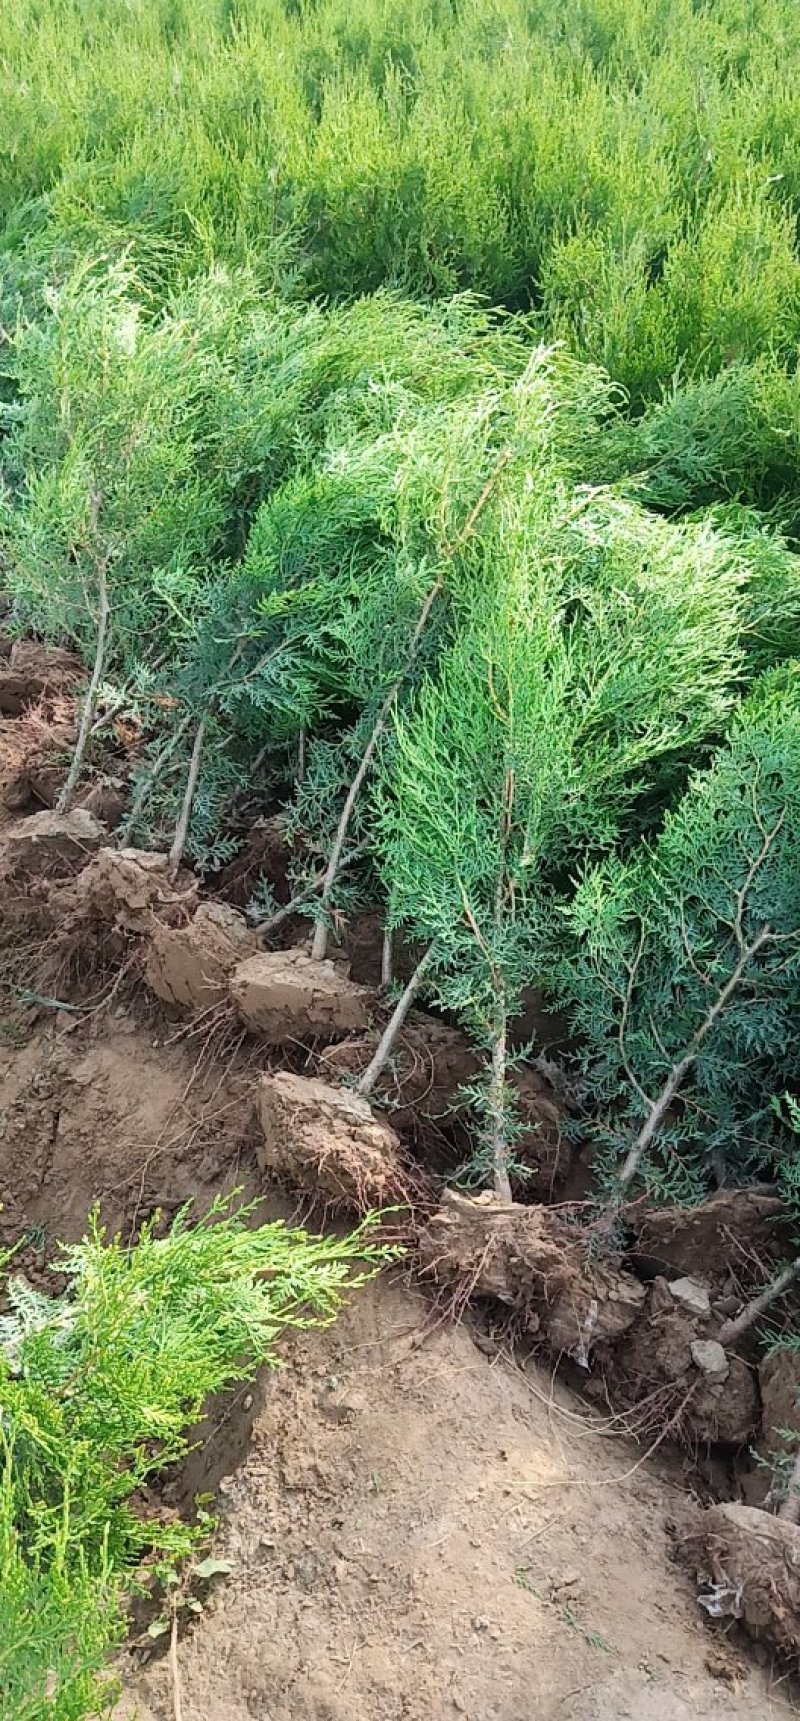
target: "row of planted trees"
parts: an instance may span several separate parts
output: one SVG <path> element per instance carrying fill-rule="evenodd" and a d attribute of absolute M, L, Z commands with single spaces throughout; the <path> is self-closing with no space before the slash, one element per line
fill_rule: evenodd
<path fill-rule="evenodd" d="M 712 1181 L 787 1172 L 790 1140 L 774 1102 L 799 1074 L 789 1023 L 800 993 L 800 563 L 773 525 L 734 507 L 694 515 L 697 423 L 665 407 L 633 426 L 603 374 L 536 345 L 525 322 L 493 318 L 467 299 L 428 309 L 386 295 L 329 311 L 267 305 L 249 280 L 211 273 L 152 318 L 130 272 L 87 265 L 55 295 L 46 318 L 16 334 L 0 455 L 2 562 L 15 625 L 76 642 L 94 667 L 65 802 L 108 716 L 130 711 L 144 735 L 122 839 L 164 843 L 210 869 L 229 857 L 248 810 L 281 807 L 294 844 L 297 899 L 314 921 L 313 955 L 323 958 L 334 919 L 361 896 L 384 904 L 388 932 L 416 940 L 422 955 L 411 986 L 460 1018 L 485 1053 L 479 1157 L 501 1195 L 516 1172 L 511 1030 L 526 984 L 540 985 L 571 1012 L 579 1035 L 582 1092 L 602 1176 L 616 1195 L 643 1176 L 655 1192 L 692 1200 Z M 669 511 L 658 475 L 670 463 Z"/>

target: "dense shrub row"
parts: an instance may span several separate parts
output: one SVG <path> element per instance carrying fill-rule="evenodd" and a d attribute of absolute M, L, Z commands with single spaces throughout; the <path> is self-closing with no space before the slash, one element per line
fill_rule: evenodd
<path fill-rule="evenodd" d="M 263 281 L 295 293 L 348 297 L 388 284 L 437 296 L 468 288 L 511 308 L 536 308 L 545 331 L 606 368 L 638 398 L 652 398 L 675 374 L 705 374 L 765 354 L 792 368 L 800 324 L 800 270 L 796 238 L 800 185 L 800 103 L 796 75 L 800 20 L 790 0 L 425 0 L 204 0 L 25 0 L 0 18 L 0 204 L 8 302 L 34 290 L 42 258 L 131 251 L 145 283 L 159 297 L 211 260 L 249 264 Z"/>

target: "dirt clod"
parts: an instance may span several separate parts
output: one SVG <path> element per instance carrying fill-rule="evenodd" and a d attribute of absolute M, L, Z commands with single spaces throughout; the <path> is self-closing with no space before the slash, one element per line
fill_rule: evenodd
<path fill-rule="evenodd" d="M 707 1288 L 695 1279 L 685 1277 L 669 1282 L 669 1292 L 674 1303 L 700 1319 L 708 1317 L 711 1311 L 710 1297 Z"/>
<path fill-rule="evenodd" d="M 682 1309 L 653 1311 L 652 1302 L 644 1318 L 634 1327 L 614 1363 L 614 1376 L 620 1395 L 638 1403 L 661 1391 L 664 1403 L 673 1409 L 684 1399 L 683 1429 L 697 1439 L 737 1447 L 747 1444 L 757 1427 L 759 1416 L 758 1394 L 753 1371 L 741 1358 L 727 1352 L 728 1374 L 711 1376 L 693 1359 L 693 1346 L 708 1336 L 703 1324 Z"/>
<path fill-rule="evenodd" d="M 229 978 L 245 953 L 253 950 L 255 941 L 242 916 L 227 905 L 202 903 L 186 926 L 174 927 L 158 923 L 153 926 L 147 951 L 145 974 L 148 986 L 162 1001 L 201 1012 L 226 999 Z"/>
<path fill-rule="evenodd" d="M 710 1380 L 725 1382 L 730 1372 L 730 1364 L 723 1346 L 716 1340 L 696 1340 L 691 1343 L 690 1349 L 693 1362 Z"/>
<path fill-rule="evenodd" d="M 264 1138 L 256 1148 L 261 1169 L 359 1214 L 389 1206 L 415 1207 L 429 1196 L 423 1176 L 406 1162 L 398 1136 L 388 1125 L 378 1120 L 364 1098 L 315 1078 L 305 1078 L 288 1071 L 262 1076 L 259 1089 L 259 1115 Z"/>
<path fill-rule="evenodd" d="M 271 1044 L 280 1045 L 288 1041 L 329 1040 L 347 1033 L 361 1033 L 367 1028 L 372 1002 L 372 992 L 348 980 L 333 962 L 316 962 L 305 952 L 296 948 L 283 952 L 261 952 L 240 963 L 231 979 L 230 992 L 241 1019 Z"/>
<path fill-rule="evenodd" d="M 102 847 L 73 881 L 50 898 L 61 916 L 72 915 L 77 919 L 100 920 L 122 931 L 142 934 L 158 920 L 171 924 L 183 920 L 196 899 L 197 883 L 188 872 L 170 880 L 166 855 L 138 850 Z"/>
<path fill-rule="evenodd" d="M 6 825 L 0 834 L 0 880 L 4 884 L 25 879 L 60 878 L 71 875 L 103 843 L 106 833 L 102 824 L 86 809 L 76 808 L 69 812 L 60 814 L 46 810 Z"/>

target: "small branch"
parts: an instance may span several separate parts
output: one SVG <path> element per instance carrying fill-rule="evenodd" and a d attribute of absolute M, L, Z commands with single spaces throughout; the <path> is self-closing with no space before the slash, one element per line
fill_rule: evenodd
<path fill-rule="evenodd" d="M 800 1275 L 800 1256 L 797 1256 L 789 1265 L 774 1276 L 761 1293 L 751 1300 L 735 1318 L 727 1320 L 719 1331 L 718 1338 L 720 1343 L 726 1346 L 733 1344 L 752 1328 L 761 1315 L 781 1296 Z"/>
<path fill-rule="evenodd" d="M 56 804 L 56 811 L 61 814 L 67 811 L 81 774 L 85 753 L 91 730 L 99 687 L 103 676 L 110 609 L 109 605 L 107 580 L 108 560 L 107 556 L 98 563 L 99 608 L 96 647 L 93 669 L 84 702 L 77 740 L 69 772 Z"/>
<path fill-rule="evenodd" d="M 393 980 L 393 943 L 392 934 L 390 928 L 384 928 L 381 953 L 381 977 L 380 982 L 382 990 L 387 990 L 391 987 Z"/>
<path fill-rule="evenodd" d="M 168 860 L 169 870 L 173 873 L 177 872 L 183 858 L 190 820 L 193 801 L 200 769 L 206 726 L 206 722 L 204 718 L 199 724 L 195 737 L 183 802 Z"/>
<path fill-rule="evenodd" d="M 633 1179 L 645 1154 L 659 1130 L 689 1071 L 695 1062 L 705 1040 L 742 980 L 751 961 L 758 951 L 772 937 L 771 928 L 764 926 L 750 944 L 744 946 L 734 969 L 695 1033 L 685 1053 L 673 1066 L 658 1098 L 652 1103 L 649 1114 L 627 1153 L 620 1175 L 620 1187 L 624 1191 Z"/>
<path fill-rule="evenodd" d="M 778 1517 L 785 1522 L 796 1525 L 800 1524 L 800 1448 L 797 1449 L 788 1483 L 787 1493 L 778 1511 Z"/>
<path fill-rule="evenodd" d="M 373 1057 L 359 1080 L 356 1091 L 366 1097 L 371 1095 L 390 1057 L 399 1032 L 408 1014 L 415 996 L 433 957 L 434 947 L 432 942 L 423 954 L 405 988 L 385 1028 Z"/>
<path fill-rule="evenodd" d="M 332 846 L 321 897 L 322 914 L 315 929 L 311 955 L 316 961 L 324 960 L 327 951 L 328 931 L 326 915 L 339 868 L 340 858 L 354 807 L 395 700 L 415 661 L 419 645 L 434 604 L 444 585 L 444 572 L 442 568 L 424 601 L 412 634 L 408 656 L 383 701 L 357 771 L 347 795 Z M 443 555 L 448 562 L 463 546 L 471 534 L 504 468 L 512 456 L 510 447 L 505 447 L 455 540 L 444 546 Z"/>

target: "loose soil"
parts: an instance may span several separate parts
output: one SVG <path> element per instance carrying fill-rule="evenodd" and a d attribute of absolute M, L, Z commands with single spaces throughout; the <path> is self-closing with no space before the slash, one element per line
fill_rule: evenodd
<path fill-rule="evenodd" d="M 357 1296 L 335 1328 L 288 1344 L 285 1369 L 216 1411 L 190 1486 L 222 1485 L 216 1552 L 233 1564 L 202 1618 L 178 1647 L 184 1721 L 474 1721 L 692 1721 L 711 1716 L 744 1721 L 789 1712 L 783 1687 L 704 1623 L 688 1573 L 673 1557 L 672 1522 L 680 1536 L 687 1501 L 685 1477 L 596 1426 L 604 1421 L 532 1362 L 520 1366 L 494 1351 L 482 1323 L 443 1321 L 427 1293 L 396 1269 Z M 96 1018 L 59 1015 L 35 1029 L 26 1045 L 0 1047 L 0 1140 L 4 1155 L 4 1233 L 28 1234 L 22 1269 L 45 1279 L 51 1242 L 79 1236 L 94 1200 L 109 1223 L 127 1233 L 158 1205 L 168 1213 L 193 1194 L 202 1204 L 219 1188 L 261 1189 L 251 1111 L 252 1053 L 218 1031 L 186 1033 L 137 1000 L 117 1003 Z M 174 1721 L 170 1659 L 133 1648 L 124 1654 L 126 1690 L 118 1721 Z M 266 1215 L 288 1215 L 287 1198 L 270 1189 Z"/>

